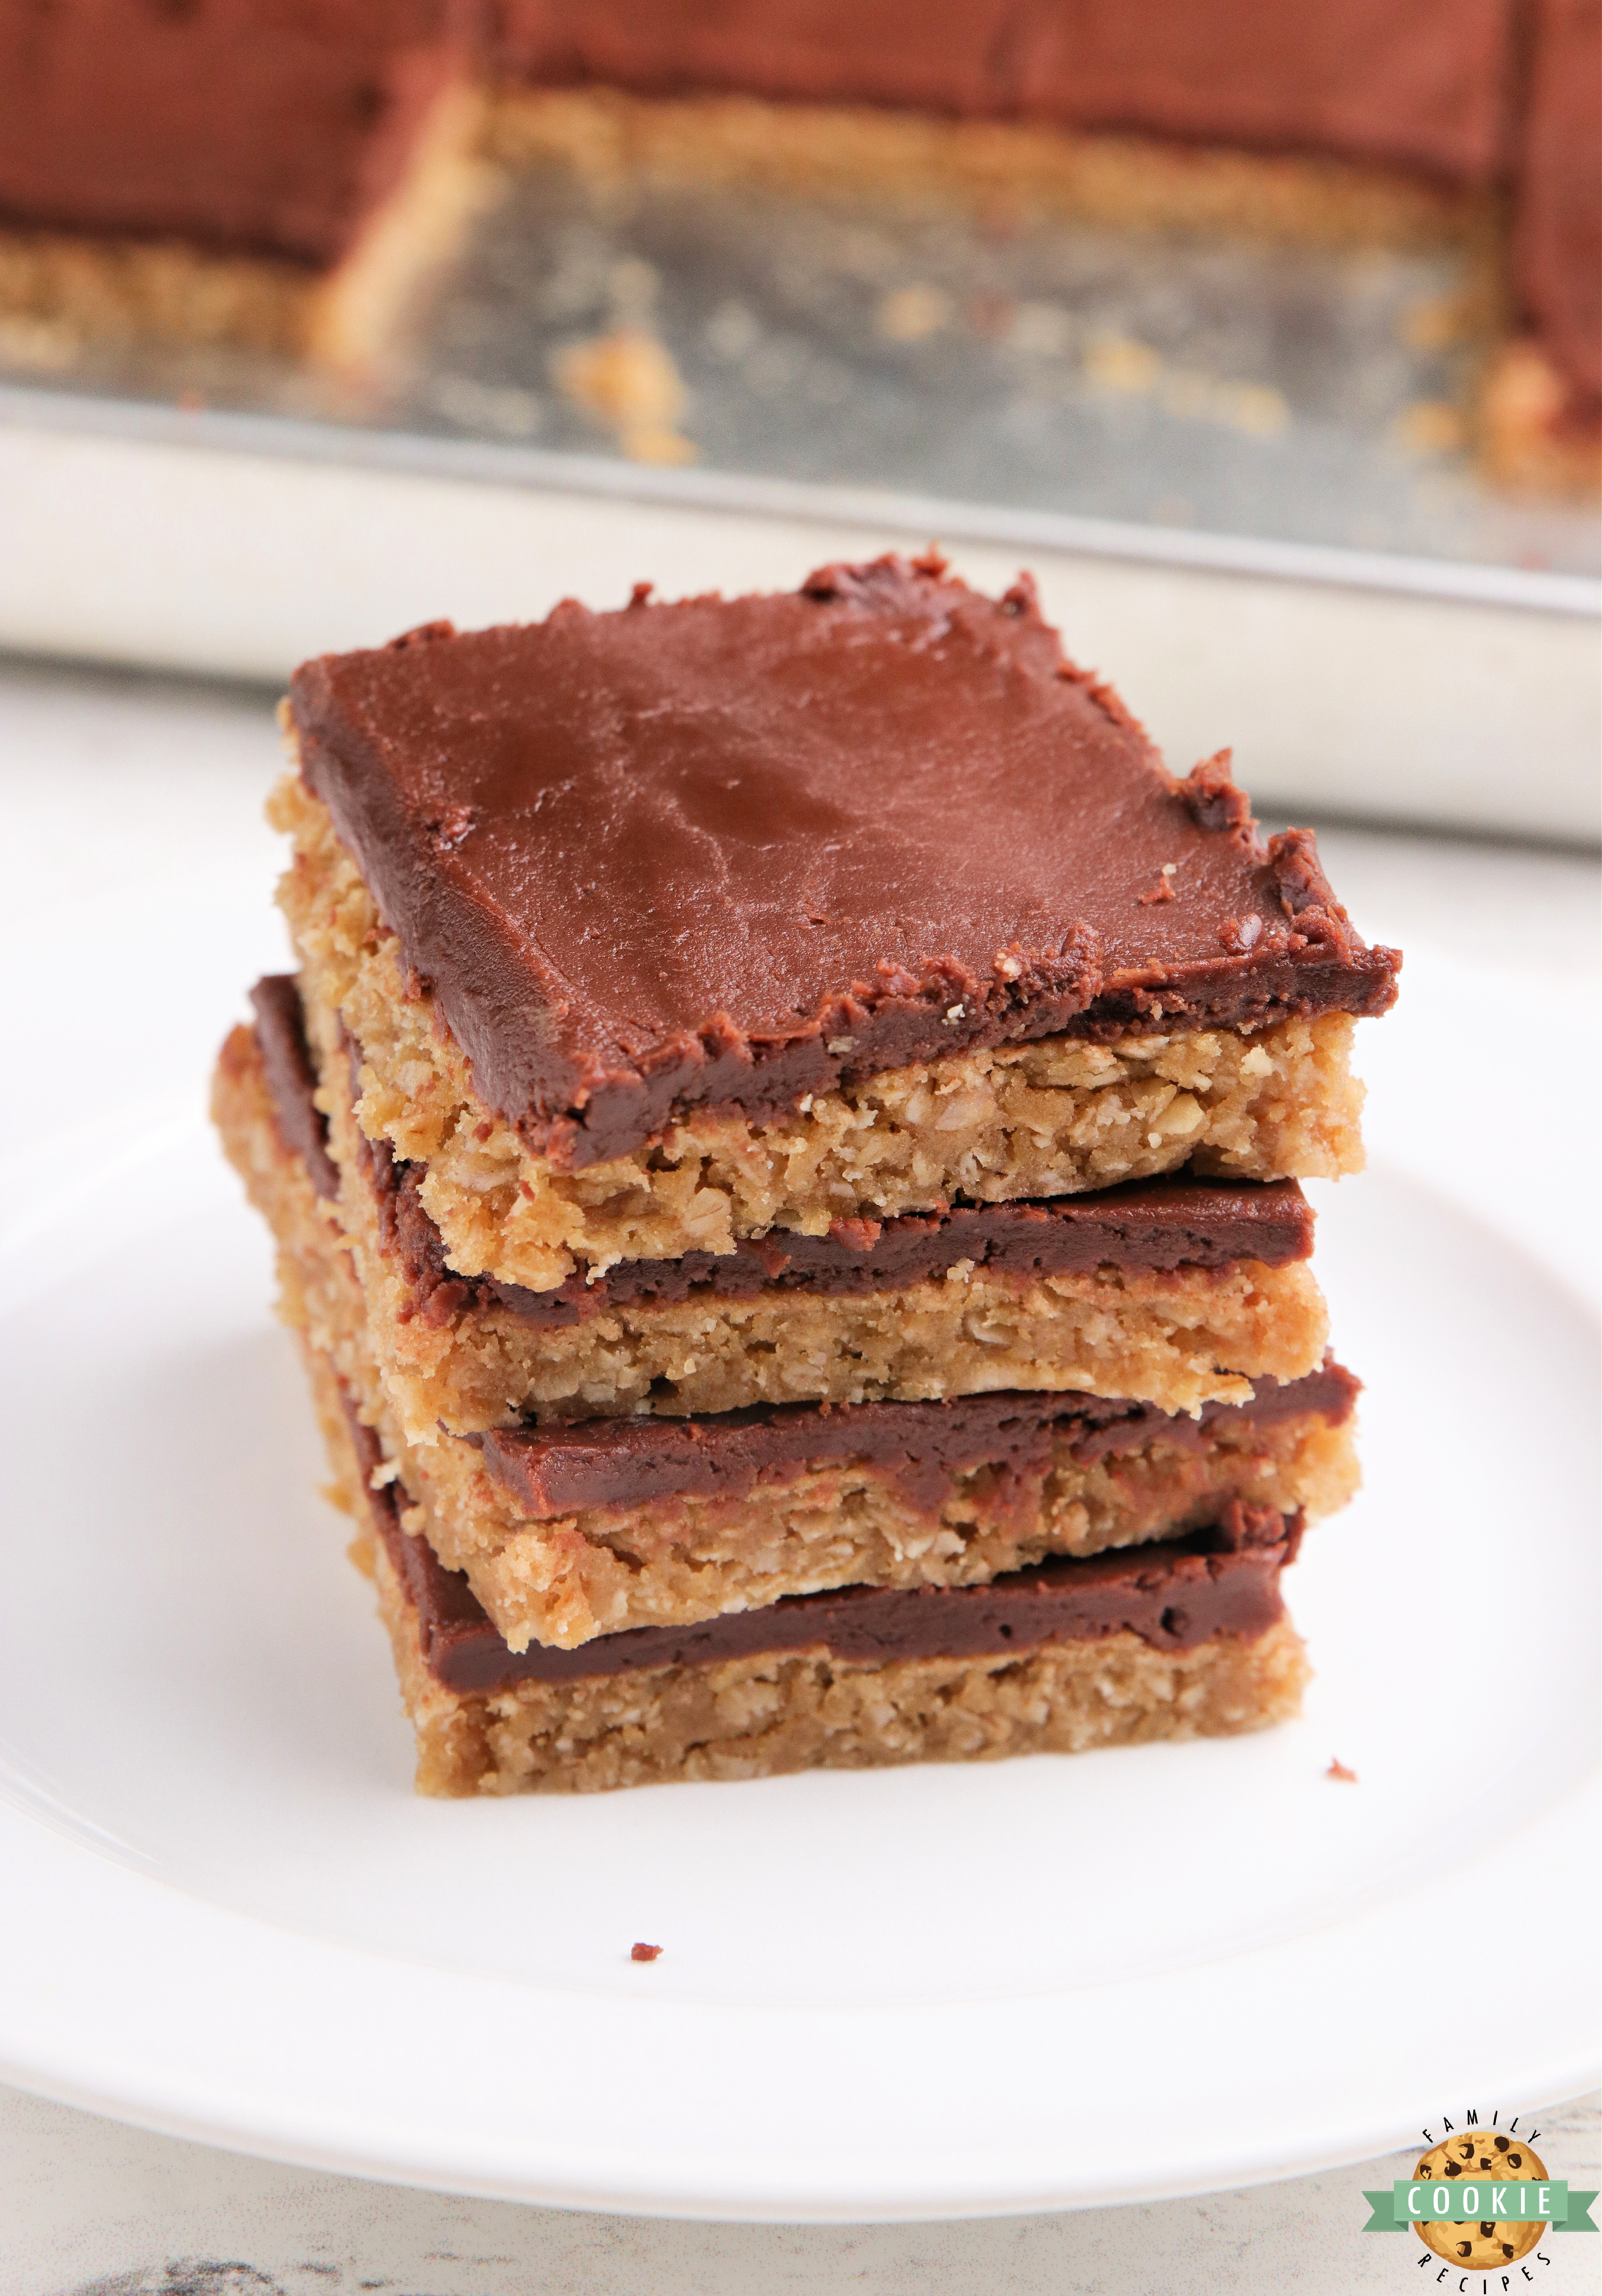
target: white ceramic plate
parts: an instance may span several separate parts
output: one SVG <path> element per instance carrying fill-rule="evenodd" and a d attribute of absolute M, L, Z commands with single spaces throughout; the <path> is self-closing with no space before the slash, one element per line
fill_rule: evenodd
<path fill-rule="evenodd" d="M 1542 2104 L 1595 2079 L 1596 1322 L 1556 1265 L 1565 1231 L 1549 1201 L 1498 1226 L 1491 1182 L 1454 1145 L 1472 1132 L 1495 1170 L 1472 1078 L 1474 980 L 1424 967 L 1400 1013 L 1364 1041 L 1391 1070 L 1376 1170 L 1320 1201 L 1320 1260 L 1342 1354 L 1364 1377 L 1365 1496 L 1309 1540 L 1288 1591 L 1319 1670 L 1303 1721 L 1257 1738 L 992 1766 L 660 1789 L 579 1800 L 437 1805 L 410 1793 L 411 1750 L 367 1587 L 343 1560 L 343 1524 L 313 1493 L 321 1465 L 289 1342 L 269 1320 L 270 1250 L 192 1107 L 86 1131 L 32 1166 L 24 1233 L 4 1264 L 7 1499 L 0 1543 L 0 2075 L 166 2130 L 310 2164 L 557 2203 L 737 2217 L 868 2218 L 1020 2210 L 1211 2189 L 1373 2155 L 1466 2097 Z M 1531 1048 L 1525 1090 L 1562 1090 L 1563 1030 Z M 655 1965 L 629 1961 L 637 1939 L 665 1947 Z"/>

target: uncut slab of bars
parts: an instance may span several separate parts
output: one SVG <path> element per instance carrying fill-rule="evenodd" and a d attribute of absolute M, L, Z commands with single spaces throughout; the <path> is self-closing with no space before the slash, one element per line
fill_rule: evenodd
<path fill-rule="evenodd" d="M 1347 1067 L 1353 1023 L 1394 1001 L 1399 957 L 1355 934 L 1302 830 L 1263 841 L 1222 757 L 1174 779 L 1112 690 L 1066 660 L 1026 578 L 999 602 L 971 593 L 934 556 L 824 569 L 794 594 L 631 606 L 465 636 L 443 624 L 298 671 L 283 714 L 291 764 L 271 809 L 293 847 L 281 896 L 299 969 L 262 982 L 220 1057 L 213 1104 L 227 1150 L 278 1241 L 282 1312 L 299 1340 L 334 1478 L 390 1636 L 424 1792 L 494 1794 L 1083 1748 L 1249 1730 L 1295 1712 L 1308 1667 L 1279 1591 L 1305 1529 L 1351 1496 L 1355 1380 L 1332 1357 L 1301 1178 L 1358 1169 L 1360 1090 Z"/>

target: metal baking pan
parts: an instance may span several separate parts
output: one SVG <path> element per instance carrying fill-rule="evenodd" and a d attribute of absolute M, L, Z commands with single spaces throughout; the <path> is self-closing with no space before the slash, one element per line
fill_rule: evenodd
<path fill-rule="evenodd" d="M 1466 249 L 1307 249 L 1060 221 L 1012 228 L 777 192 L 680 185 L 622 199 L 552 168 L 504 173 L 462 256 L 430 294 L 382 381 L 364 387 L 226 351 L 95 350 L 0 325 L 0 645 L 277 681 L 305 653 L 370 642 L 440 614 L 466 625 L 540 614 L 564 594 L 612 604 L 643 578 L 664 593 L 793 584 L 818 560 L 938 539 L 969 578 L 993 586 L 1029 564 L 1072 654 L 1114 677 L 1178 767 L 1232 743 L 1243 779 L 1272 807 L 1590 840 L 1597 838 L 1598 528 L 1588 507 L 1507 499 L 1480 483 L 1464 441 L 1478 345 L 1449 320 L 1467 296 Z"/>

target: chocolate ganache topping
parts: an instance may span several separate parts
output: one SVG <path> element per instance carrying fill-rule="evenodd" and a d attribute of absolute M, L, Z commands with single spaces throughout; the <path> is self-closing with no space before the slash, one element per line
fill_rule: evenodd
<path fill-rule="evenodd" d="M 564 603 L 544 623 L 466 635 L 433 624 L 384 649 L 312 660 L 294 675 L 290 705 L 307 784 L 326 802 L 388 926 L 471 1062 L 476 1093 L 555 1164 L 574 1168 L 634 1151 L 699 1107 L 771 1119 L 813 1094 L 954 1051 L 1063 1032 L 1091 1038 L 1220 1025 L 1252 1030 L 1289 1014 L 1384 1012 L 1394 999 L 1397 955 L 1363 944 L 1324 879 L 1311 832 L 1289 831 L 1263 845 L 1222 759 L 1175 781 L 1116 694 L 1065 660 L 1026 577 L 1000 602 L 976 595 L 931 557 L 821 570 L 796 594 L 651 606 L 642 585 L 630 608 L 602 615 Z"/>

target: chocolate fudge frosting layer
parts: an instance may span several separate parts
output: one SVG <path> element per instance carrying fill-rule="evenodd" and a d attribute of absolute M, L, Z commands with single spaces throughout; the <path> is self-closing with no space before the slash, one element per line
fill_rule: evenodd
<path fill-rule="evenodd" d="M 315 1103 L 316 1072 L 306 1031 L 304 1010 L 297 980 L 293 975 L 264 976 L 249 992 L 256 1017 L 254 1029 L 280 1136 L 287 1151 L 301 1158 L 316 1194 L 328 1201 L 338 1196 L 339 1173 L 327 1149 L 328 1122 Z"/>
<path fill-rule="evenodd" d="M 977 117 L 1017 116 L 1091 127 L 1137 128 L 1279 150 L 1330 150 L 1483 180 L 1504 160 L 1504 125 L 1511 89 L 1514 11 L 1507 0 L 1323 0 L 1322 5 L 1287 7 L 1273 0 L 944 0 L 909 10 L 901 0 L 746 0 L 739 6 L 686 8 L 682 0 L 502 0 L 492 34 L 492 55 L 503 76 L 570 82 L 598 81 L 655 94 L 714 90 L 822 103 L 872 103 Z"/>
<path fill-rule="evenodd" d="M 312 660 L 291 680 L 290 708 L 307 784 L 325 801 L 384 918 L 472 1064 L 475 1091 L 539 1153 L 569 1169 L 634 1151 L 698 1107 L 772 1119 L 813 1094 L 958 1050 L 1061 1032 L 1103 1040 L 1130 1030 L 1255 1029 L 1288 1014 L 1386 1010 L 1400 960 L 1357 936 L 1322 874 L 1311 832 L 1290 831 L 1263 845 L 1221 759 L 1176 783 L 1116 694 L 1065 660 L 1026 577 L 1000 602 L 976 595 L 933 558 L 822 569 L 795 594 L 689 601 L 596 614 L 567 602 L 541 624 L 462 635 L 433 624 L 383 649 Z"/>
<path fill-rule="evenodd" d="M 464 1278 L 449 1267 L 441 1236 L 420 1196 L 426 1168 L 395 1160 L 387 1142 L 363 1139 L 358 1153 L 375 1199 L 383 1242 L 400 1261 L 422 1319 L 437 1325 L 494 1305 L 538 1327 L 568 1327 L 612 1308 L 699 1299 L 742 1300 L 774 1291 L 838 1295 L 895 1291 L 944 1274 L 958 1262 L 1024 1283 L 1109 1266 L 1126 1270 L 1222 1269 L 1246 1260 L 1278 1267 L 1312 1256 L 1314 1216 L 1296 1182 L 1241 1183 L 1176 1177 L 1128 1183 L 1083 1197 L 950 1209 L 944 1212 L 838 1222 L 821 1238 L 776 1230 L 720 1255 L 696 1250 L 675 1259 L 620 1262 L 592 1281 L 580 1272 L 549 1292 L 536 1292 L 484 1275 Z M 285 1143 L 306 1156 L 320 1193 L 335 1193 L 318 1173 L 332 1174 L 295 979 L 273 975 L 251 991 L 267 1076 Z"/>
<path fill-rule="evenodd" d="M 691 1626 L 636 1628 L 597 1638 L 574 1651 L 534 1646 L 511 1653 L 460 1574 L 445 1570 L 424 1538 L 402 1530 L 388 1488 L 372 1494 L 373 1520 L 415 1612 L 422 1656 L 438 1680 L 457 1692 L 488 1693 L 529 1680 L 555 1683 L 670 1666 L 709 1664 L 740 1656 L 810 1651 L 847 1662 L 876 1664 L 905 1658 L 1021 1654 L 1049 1642 L 1097 1640 L 1128 1630 L 1163 1651 L 1190 1649 L 1219 1634 L 1254 1641 L 1284 1616 L 1278 1578 L 1300 1544 L 1301 1519 L 1232 1502 L 1218 1526 L 1178 1541 L 1090 1558 L 1048 1562 L 974 1587 L 887 1589 L 863 1587 L 782 1599 L 770 1605 Z"/>
<path fill-rule="evenodd" d="M 1066 1441 L 1077 1464 L 1142 1448 L 1158 1436 L 1174 1446 L 1201 1450 L 1227 1428 L 1256 1427 L 1312 1414 L 1336 1425 L 1350 1416 L 1361 1383 L 1328 1356 L 1320 1371 L 1285 1385 L 1264 1378 L 1247 1405 L 1207 1404 L 1197 1417 L 1166 1414 L 1151 1405 L 1073 1394 L 1001 1393 L 909 1403 L 763 1406 L 702 1417 L 593 1420 L 535 1430 L 499 1431 L 466 1439 L 480 1448 L 486 1466 L 531 1520 L 549 1520 L 590 1507 L 633 1505 L 676 1496 L 740 1498 L 756 1486 L 789 1481 L 808 1470 L 866 1464 L 898 1486 L 910 1506 L 936 1515 L 955 1476 L 985 1465 L 1017 1476 L 1048 1472 L 1055 1443 Z"/>
<path fill-rule="evenodd" d="M 65 4 L 0 7 L 0 221 L 102 234 L 177 237 L 221 252 L 270 256 L 315 269 L 335 261 L 351 244 L 363 221 L 403 177 L 429 108 L 460 69 L 458 34 L 469 22 L 462 0 L 315 0 L 263 6 L 258 0 L 67 0 Z"/>

